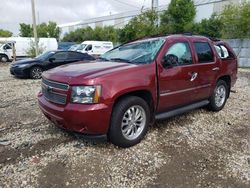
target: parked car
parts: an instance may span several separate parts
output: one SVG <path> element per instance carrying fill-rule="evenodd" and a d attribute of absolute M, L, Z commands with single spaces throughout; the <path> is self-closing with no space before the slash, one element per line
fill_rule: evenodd
<path fill-rule="evenodd" d="M 13 53 L 14 49 L 15 51 L 16 58 L 24 58 L 29 56 L 27 53 L 27 52 L 31 47 L 32 43 L 34 43 L 34 38 L 22 37 L 8 37 L 6 38 L 0 37 L 0 44 L 1 42 L 0 49 L 0 61 L 6 62 L 7 61 L 12 61 L 13 59 Z M 56 38 L 39 38 L 39 42 L 38 45 L 42 47 L 45 51 L 57 50 L 58 46 L 58 44 Z"/>
<path fill-rule="evenodd" d="M 87 61 L 96 59 L 91 56 L 87 54 L 77 52 L 65 51 L 49 51 L 42 54 L 33 59 L 27 59 L 18 61 L 15 63 L 11 64 L 10 69 L 10 73 L 18 77 L 29 77 L 34 79 L 38 79 L 41 78 L 42 72 L 56 67 L 62 65 L 63 65 L 74 62 L 87 60 Z"/>
<path fill-rule="evenodd" d="M 121 147 L 130 147 L 140 142 L 147 132 L 149 125 L 154 123 L 155 120 L 164 119 L 198 108 L 206 106 L 213 111 L 220 111 L 224 106 L 230 94 L 230 89 L 235 84 L 237 77 L 237 59 L 233 51 L 229 45 L 222 41 L 215 42 L 206 37 L 198 36 L 170 35 L 165 37 L 151 38 L 140 40 L 123 45 L 112 50 L 104 54 L 99 61 L 89 64 L 73 64 L 61 67 L 48 71 L 43 74 L 42 84 L 42 90 L 38 95 L 39 106 L 47 118 L 61 128 L 80 133 L 91 135 L 104 135 L 114 144 Z M 217 46 L 221 49 L 227 50 L 227 57 L 223 56 L 216 51 L 215 46 Z"/>
<path fill-rule="evenodd" d="M 85 41 L 81 43 L 75 50 L 79 52 L 91 54 L 90 55 L 98 56 L 101 55 L 110 50 L 113 48 L 113 43 L 109 41 Z"/>

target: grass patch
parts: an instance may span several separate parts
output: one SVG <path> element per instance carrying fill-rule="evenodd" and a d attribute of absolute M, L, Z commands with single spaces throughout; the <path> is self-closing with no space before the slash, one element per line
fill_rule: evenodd
<path fill-rule="evenodd" d="M 250 70 L 250 67 L 238 67 L 241 69 L 245 69 Z"/>

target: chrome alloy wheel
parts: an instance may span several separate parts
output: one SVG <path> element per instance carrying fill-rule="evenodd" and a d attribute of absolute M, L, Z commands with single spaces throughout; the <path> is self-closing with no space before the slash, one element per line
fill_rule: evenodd
<path fill-rule="evenodd" d="M 224 85 L 220 85 L 216 88 L 215 95 L 215 103 L 217 107 L 221 107 L 224 103 L 226 98 L 226 89 Z"/>
<path fill-rule="evenodd" d="M 123 136 L 127 139 L 129 140 L 133 140 L 140 136 L 144 129 L 146 124 L 146 113 L 144 109 L 140 106 L 138 105 L 137 105 L 130 107 L 124 114 L 122 120 L 121 128 Z"/>
<path fill-rule="evenodd" d="M 32 77 L 33 78 L 37 79 L 41 78 L 42 73 L 42 69 L 38 67 L 34 67 L 36 68 L 33 68 L 31 73 Z"/>

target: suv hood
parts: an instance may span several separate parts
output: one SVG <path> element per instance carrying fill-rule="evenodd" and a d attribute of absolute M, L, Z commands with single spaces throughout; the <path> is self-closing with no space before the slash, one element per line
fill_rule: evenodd
<path fill-rule="evenodd" d="M 106 74 L 110 74 L 114 72 L 134 67 L 136 67 L 136 65 L 127 63 L 117 62 L 111 62 L 104 61 L 100 62 L 93 62 L 85 63 L 81 62 L 60 66 L 50 70 L 43 73 L 43 77 L 55 81 L 62 82 L 70 84 L 74 84 L 76 83 L 72 80 L 77 80 L 78 83 L 81 80 L 92 79 Z"/>

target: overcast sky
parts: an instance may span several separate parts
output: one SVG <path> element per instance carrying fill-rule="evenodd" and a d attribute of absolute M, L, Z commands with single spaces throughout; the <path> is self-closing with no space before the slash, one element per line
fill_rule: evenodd
<path fill-rule="evenodd" d="M 118 13 L 128 11 L 141 9 L 142 6 L 147 7 L 151 7 L 151 0 L 35 0 L 36 4 L 37 22 L 39 23 L 43 22 L 54 21 L 60 24 L 71 22 L 74 22 L 90 18 L 98 17 L 106 15 Z M 17 36 L 19 28 L 19 23 L 32 23 L 31 10 L 31 0 L 1 0 L 0 13 L 1 13 L 0 20 L 0 28 L 10 30 Z M 168 4 L 169 0 L 159 0 L 159 5 Z"/>

